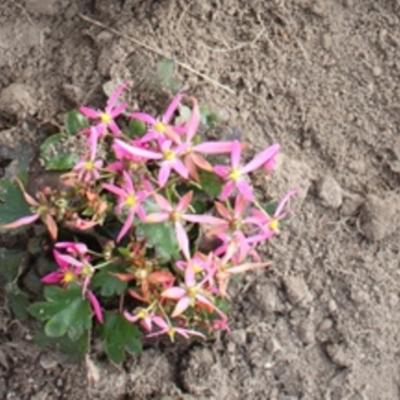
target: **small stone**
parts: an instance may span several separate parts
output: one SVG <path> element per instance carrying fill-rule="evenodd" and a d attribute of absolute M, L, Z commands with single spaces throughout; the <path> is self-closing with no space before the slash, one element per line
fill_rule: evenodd
<path fill-rule="evenodd" d="M 332 176 L 327 176 L 321 180 L 319 184 L 319 196 L 323 204 L 327 207 L 335 209 L 339 208 L 341 206 L 343 199 L 343 195 L 341 187 L 338 183 Z"/>
<path fill-rule="evenodd" d="M 368 195 L 364 204 L 361 215 L 361 229 L 363 234 L 371 241 L 379 241 L 394 233 L 400 227 L 400 195 L 392 192 L 391 192 L 382 198 L 374 195 Z"/>
<path fill-rule="evenodd" d="M 389 297 L 389 303 L 392 308 L 396 307 L 398 305 L 399 301 L 399 296 L 395 293 L 391 293 Z"/>
<path fill-rule="evenodd" d="M 246 344 L 247 334 L 245 329 L 238 329 L 234 331 L 232 331 L 231 335 L 230 335 L 233 342 L 240 346 L 244 346 Z"/>
<path fill-rule="evenodd" d="M 311 302 L 313 298 L 310 292 L 306 283 L 302 277 L 298 276 L 290 276 L 285 279 L 284 283 L 286 288 L 286 291 L 289 302 L 293 305 L 305 305 Z"/>
<path fill-rule="evenodd" d="M 302 161 L 290 158 L 284 154 L 280 154 L 277 158 L 277 162 L 276 169 L 273 174 L 273 179 L 274 183 L 268 191 L 268 195 L 274 198 L 279 198 L 291 188 L 297 188 L 298 190 L 297 194 L 294 199 L 292 208 L 295 210 L 299 208 L 305 199 L 311 186 L 311 182 L 314 178 L 314 174 L 309 165 Z"/>
<path fill-rule="evenodd" d="M 19 83 L 14 83 L 9 86 L 3 89 L 0 94 L 0 110 L 8 114 L 16 116 L 23 117 L 37 113 L 39 105 L 37 100 L 34 95 L 34 89 L 27 85 Z"/>
<path fill-rule="evenodd" d="M 328 308 L 331 314 L 332 313 L 333 313 L 337 311 L 337 305 L 335 301 L 336 300 L 331 299 L 328 304 Z"/>
<path fill-rule="evenodd" d="M 341 209 L 341 213 L 345 216 L 350 216 L 355 214 L 360 208 L 362 206 L 364 202 L 364 198 L 360 195 L 353 193 L 345 193 L 343 203 Z"/>
<path fill-rule="evenodd" d="M 332 49 L 332 43 L 333 45 L 332 36 L 328 33 L 323 34 L 323 35 L 321 40 L 323 48 L 328 51 Z"/>
<path fill-rule="evenodd" d="M 342 345 L 336 344 L 328 344 L 326 347 L 326 352 L 331 361 L 335 364 L 340 367 L 349 367 L 351 366 L 353 357 L 344 349 Z"/>
<path fill-rule="evenodd" d="M 50 355 L 48 354 L 43 354 L 40 358 L 39 363 L 41 367 L 45 370 L 50 370 L 56 368 L 58 364 L 57 360 Z"/>
<path fill-rule="evenodd" d="M 308 320 L 306 320 L 299 324 L 298 329 L 298 335 L 300 339 L 304 345 L 308 345 L 314 343 L 315 339 L 315 334 L 314 327 L 312 322 Z"/>
<path fill-rule="evenodd" d="M 400 160 L 400 136 L 397 136 L 395 140 L 394 139 L 393 147 L 392 145 L 391 149 L 396 157 L 396 158 Z"/>
<path fill-rule="evenodd" d="M 333 327 L 333 321 L 331 319 L 327 318 L 322 321 L 323 322 L 319 325 L 319 329 L 321 332 L 325 332 L 329 330 Z"/>
<path fill-rule="evenodd" d="M 53 16 L 60 12 L 60 7 L 59 0 L 25 0 L 25 6 L 27 10 L 27 11 L 48 16 Z"/>
<path fill-rule="evenodd" d="M 381 76 L 383 71 L 381 70 L 383 69 L 378 66 L 374 66 L 376 67 L 373 67 L 372 72 L 375 77 L 377 77 Z"/>

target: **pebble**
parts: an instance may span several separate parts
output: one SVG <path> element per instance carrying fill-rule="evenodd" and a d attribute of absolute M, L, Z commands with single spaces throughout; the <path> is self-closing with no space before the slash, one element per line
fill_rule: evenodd
<path fill-rule="evenodd" d="M 340 367 L 349 367 L 351 366 L 352 356 L 346 352 L 342 345 L 336 344 L 328 344 L 326 347 L 326 352 L 331 361 L 335 364 Z"/>
<path fill-rule="evenodd" d="M 333 313 L 337 311 L 337 307 L 338 308 L 336 303 L 335 300 L 331 299 L 328 304 L 328 308 L 331 313 Z"/>
<path fill-rule="evenodd" d="M 28 115 L 33 115 L 38 112 L 39 106 L 38 102 L 34 95 L 34 89 L 27 85 L 20 83 L 13 83 L 2 90 L 0 94 L 0 110 L 8 114 L 15 116 L 24 117 Z"/>
<path fill-rule="evenodd" d="M 377 77 L 381 76 L 383 71 L 381 70 L 383 69 L 378 66 L 374 66 L 376 67 L 373 67 L 372 72 L 375 77 Z"/>
<path fill-rule="evenodd" d="M 400 226 L 400 196 L 395 193 L 391 192 L 383 196 L 379 197 L 375 195 L 368 195 L 362 209 L 361 217 L 361 230 L 365 237 L 372 241 L 379 241 L 394 233 Z"/>
<path fill-rule="evenodd" d="M 56 368 L 58 364 L 57 360 L 50 355 L 46 354 L 43 354 L 40 358 L 39 363 L 41 367 L 45 370 L 50 370 Z"/>
<path fill-rule="evenodd" d="M 324 206 L 335 209 L 339 208 L 342 204 L 343 200 L 343 194 L 342 189 L 336 180 L 331 176 L 326 176 L 319 182 L 319 186 L 318 190 L 319 196 Z"/>
<path fill-rule="evenodd" d="M 327 318 L 323 320 L 319 326 L 319 329 L 321 332 L 325 332 L 329 330 L 333 327 L 333 321 L 331 319 Z"/>
<path fill-rule="evenodd" d="M 328 51 L 332 49 L 332 43 L 333 45 L 332 36 L 328 33 L 323 34 L 323 35 L 321 40 L 323 48 Z"/>
<path fill-rule="evenodd" d="M 59 5 L 60 7 L 59 0 L 25 0 L 25 6 L 27 11 L 30 12 L 44 15 L 49 16 L 53 16 L 60 12 Z"/>
<path fill-rule="evenodd" d="M 290 276 L 285 278 L 284 283 L 286 290 L 287 295 L 289 302 L 293 305 L 306 305 L 312 301 L 313 297 L 309 290 L 307 285 L 303 278 L 299 276 Z"/>
<path fill-rule="evenodd" d="M 300 339 L 304 345 L 308 345 L 314 343 L 315 339 L 315 333 L 314 326 L 312 322 L 308 320 L 304 320 L 306 321 L 301 322 L 298 327 L 298 335 Z"/>
<path fill-rule="evenodd" d="M 355 214 L 363 204 L 364 202 L 364 198 L 360 195 L 353 193 L 346 193 L 344 197 L 343 203 L 341 209 L 341 213 L 345 216 L 350 216 Z"/>

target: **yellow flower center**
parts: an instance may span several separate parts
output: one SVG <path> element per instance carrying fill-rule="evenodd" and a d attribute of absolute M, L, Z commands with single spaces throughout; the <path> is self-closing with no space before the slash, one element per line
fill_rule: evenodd
<path fill-rule="evenodd" d="M 229 176 L 231 180 L 236 181 L 240 178 L 241 174 L 240 170 L 236 168 L 234 170 L 233 168 Z"/>
<path fill-rule="evenodd" d="M 192 267 L 194 272 L 197 273 L 201 273 L 203 270 L 198 264 L 194 264 Z"/>
<path fill-rule="evenodd" d="M 145 310 L 144 309 L 140 310 L 137 314 L 137 317 L 140 319 L 144 319 L 148 316 L 148 312 Z"/>
<path fill-rule="evenodd" d="M 173 222 L 176 222 L 180 220 L 181 218 L 181 214 L 177 211 L 173 211 L 172 213 L 171 211 L 170 217 Z"/>
<path fill-rule="evenodd" d="M 200 290 L 196 287 L 192 287 L 187 289 L 187 293 L 188 297 L 192 298 L 193 300 L 196 297 L 199 291 Z"/>
<path fill-rule="evenodd" d="M 112 116 L 108 113 L 102 113 L 100 116 L 100 118 L 101 122 L 105 124 L 109 124 L 112 120 Z"/>
<path fill-rule="evenodd" d="M 171 161 L 176 158 L 176 156 L 175 152 L 174 152 L 170 150 L 165 150 L 164 153 L 164 159 L 167 161 Z"/>
<path fill-rule="evenodd" d="M 72 282 L 76 279 L 76 277 L 74 273 L 70 271 L 66 271 L 64 274 L 63 278 L 63 282 L 66 284 L 68 284 Z"/>
<path fill-rule="evenodd" d="M 269 229 L 271 229 L 273 231 L 278 231 L 279 229 L 279 221 L 276 219 L 272 219 L 268 224 Z"/>
<path fill-rule="evenodd" d="M 166 132 L 167 128 L 166 124 L 165 124 L 161 122 L 156 122 L 153 127 L 155 131 L 162 134 Z"/>
<path fill-rule="evenodd" d="M 136 278 L 139 280 L 145 280 L 148 276 L 148 271 L 146 269 L 142 268 L 140 269 L 138 269 L 135 273 Z"/>
<path fill-rule="evenodd" d="M 125 205 L 129 207 L 131 207 L 135 206 L 137 202 L 137 198 L 134 195 L 130 194 L 132 195 L 128 195 L 125 201 Z"/>
<path fill-rule="evenodd" d="M 93 275 L 93 271 L 91 266 L 87 264 L 85 264 L 82 269 L 81 272 L 81 273 L 83 276 L 87 276 L 88 277 Z"/>
<path fill-rule="evenodd" d="M 92 171 L 94 168 L 94 163 L 91 161 L 87 161 L 86 163 L 85 161 L 84 168 L 88 171 Z"/>

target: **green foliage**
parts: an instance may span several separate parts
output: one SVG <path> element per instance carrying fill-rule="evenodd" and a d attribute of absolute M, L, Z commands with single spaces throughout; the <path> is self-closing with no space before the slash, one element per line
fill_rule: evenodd
<path fill-rule="evenodd" d="M 105 351 L 110 360 L 116 363 L 122 363 L 125 358 L 125 351 L 132 354 L 138 353 L 142 351 L 141 342 L 141 335 L 138 328 L 127 321 L 124 317 L 117 313 L 113 312 L 107 312 L 105 315 L 105 321 L 102 327 L 102 337 Z"/>
<path fill-rule="evenodd" d="M 160 85 L 174 93 L 178 92 L 180 88 L 181 84 L 175 77 L 176 68 L 176 64 L 173 60 L 169 59 L 165 59 L 158 63 L 157 68 L 156 75 L 156 79 Z"/>
<path fill-rule="evenodd" d="M 92 280 L 92 285 L 94 289 L 98 289 L 101 295 L 105 297 L 118 296 L 122 294 L 127 288 L 127 283 L 120 280 L 111 274 L 113 273 L 122 272 L 121 269 L 118 265 L 110 265 L 99 270 L 94 276 Z"/>
<path fill-rule="evenodd" d="M 20 290 L 16 284 L 8 285 L 6 289 L 7 295 L 7 302 L 10 309 L 14 316 L 18 319 L 22 320 L 27 319 L 29 315 L 27 311 L 30 303 L 29 299 L 26 293 Z"/>
<path fill-rule="evenodd" d="M 40 147 L 40 153 L 41 159 L 44 164 L 45 169 L 51 171 L 66 171 L 71 169 L 76 163 L 79 159 L 79 156 L 77 154 L 68 152 L 67 146 L 61 146 L 62 142 L 68 137 L 65 133 L 59 133 L 53 135 L 49 137 L 44 141 Z"/>
<path fill-rule="evenodd" d="M 14 282 L 18 278 L 20 271 L 21 264 L 26 253 L 22 250 L 12 249 L 0 248 L 0 274 L 5 280 L 8 283 Z"/>
<path fill-rule="evenodd" d="M 263 205 L 262 204 L 263 209 L 267 212 L 268 215 L 273 216 L 277 208 L 278 204 L 278 202 L 274 201 L 270 201 Z"/>
<path fill-rule="evenodd" d="M 45 333 L 39 331 L 34 338 L 35 343 L 39 346 L 44 347 L 50 347 L 65 354 L 70 361 L 76 362 L 81 361 L 89 350 L 89 339 L 88 335 L 82 335 L 79 339 L 75 340 L 71 340 L 67 335 L 57 338 L 48 337 Z"/>
<path fill-rule="evenodd" d="M 82 115 L 78 110 L 70 110 L 65 116 L 65 126 L 66 132 L 70 135 L 74 135 L 82 130 L 89 127 L 89 123 L 87 119 L 87 118 Z"/>
<path fill-rule="evenodd" d="M 223 181 L 215 174 L 211 172 L 206 171 L 202 170 L 204 171 L 200 171 L 199 176 L 200 180 L 200 184 L 203 190 L 209 195 L 213 197 L 218 197 L 221 191 L 223 185 Z"/>
<path fill-rule="evenodd" d="M 9 223 L 14 221 L 24 216 L 32 214 L 31 210 L 26 202 L 20 189 L 16 184 L 11 181 L 7 179 L 2 179 L 0 182 L 0 225 Z"/>
<path fill-rule="evenodd" d="M 75 285 L 71 285 L 65 289 L 54 286 L 45 287 L 45 297 L 46 301 L 33 304 L 29 309 L 32 316 L 41 321 L 46 321 L 45 328 L 46 336 L 58 338 L 67 334 L 69 338 L 74 341 L 79 339 L 85 331 L 91 329 L 92 315 L 90 305 L 88 301 L 82 297 L 81 288 Z"/>
<path fill-rule="evenodd" d="M 145 123 L 139 120 L 134 119 L 129 122 L 129 126 L 128 135 L 130 138 L 134 138 L 143 136 L 146 132 L 147 128 Z"/>
<path fill-rule="evenodd" d="M 213 111 L 206 105 L 201 105 L 200 108 L 201 123 L 207 127 L 208 128 L 212 128 L 216 126 L 220 119 L 219 115 L 214 111 Z"/>
<path fill-rule="evenodd" d="M 155 249 L 157 255 L 163 262 L 167 262 L 171 260 L 178 259 L 180 254 L 179 248 L 174 227 L 169 221 L 165 223 L 138 223 L 137 228 L 137 233 L 138 237 L 145 238 L 147 246 Z"/>

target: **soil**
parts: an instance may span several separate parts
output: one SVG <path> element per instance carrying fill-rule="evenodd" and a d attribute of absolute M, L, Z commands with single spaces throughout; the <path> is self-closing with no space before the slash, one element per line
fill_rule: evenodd
<path fill-rule="evenodd" d="M 103 89 L 124 78 L 133 81 L 132 99 L 141 101 L 149 70 L 160 58 L 120 36 L 82 20 L 80 12 L 160 50 L 231 88 L 234 95 L 181 68 L 177 72 L 190 92 L 228 117 L 231 131 L 220 130 L 219 135 L 240 135 L 255 152 L 274 141 L 282 144 L 284 154 L 273 180 L 257 182 L 260 197 L 266 192 L 280 197 L 290 186 L 300 188 L 294 213 L 280 236 L 265 249 L 265 256 L 273 260 L 273 269 L 247 276 L 232 293 L 234 308 L 231 334 L 221 336 L 214 342 L 166 349 L 150 348 L 139 357 L 130 360 L 120 369 L 108 365 L 95 355 L 91 357 L 101 381 L 87 389 L 85 366 L 67 364 L 61 355 L 46 352 L 34 345 L 27 323 L 12 320 L 5 307 L 0 308 L 0 398 L 9 400 L 158 399 L 295 400 L 299 399 L 354 400 L 394 400 L 400 398 L 399 206 L 400 202 L 400 2 L 393 0 L 215 0 L 193 1 L 175 0 L 2 0 L 0 7 L 0 163 L 1 169 L 44 136 L 46 124 L 58 122 L 63 112 L 82 103 L 96 104 L 105 99 Z M 154 96 L 164 105 L 166 98 Z"/>

